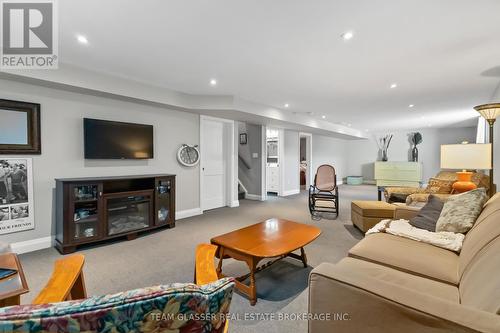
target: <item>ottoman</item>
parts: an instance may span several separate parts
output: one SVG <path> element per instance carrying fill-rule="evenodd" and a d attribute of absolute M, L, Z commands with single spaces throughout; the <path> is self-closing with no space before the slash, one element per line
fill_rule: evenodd
<path fill-rule="evenodd" d="M 387 219 L 393 219 L 396 208 L 395 205 L 380 201 L 352 201 L 351 206 L 351 219 L 353 224 L 362 231 L 365 232 L 371 228 L 376 224 L 382 220 Z"/>

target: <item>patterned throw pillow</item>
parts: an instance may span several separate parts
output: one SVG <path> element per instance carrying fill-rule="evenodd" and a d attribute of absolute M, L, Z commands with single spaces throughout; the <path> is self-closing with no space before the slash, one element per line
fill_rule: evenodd
<path fill-rule="evenodd" d="M 450 194 L 452 191 L 452 186 L 455 181 L 456 180 L 446 180 L 434 178 L 430 178 L 426 191 L 427 193 L 440 194 Z"/>
<path fill-rule="evenodd" d="M 445 203 L 436 225 L 436 232 L 445 231 L 460 233 L 465 233 L 470 230 L 480 214 L 482 210 L 483 206 L 487 199 L 487 194 L 484 188 L 477 189 L 460 194 L 451 196 Z"/>

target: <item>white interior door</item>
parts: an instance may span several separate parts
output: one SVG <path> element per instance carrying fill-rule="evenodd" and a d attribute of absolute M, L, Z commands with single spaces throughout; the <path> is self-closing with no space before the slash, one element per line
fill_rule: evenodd
<path fill-rule="evenodd" d="M 203 142 L 201 163 L 203 181 L 202 196 L 202 209 L 207 210 L 226 206 L 226 167 L 224 150 L 224 123 L 219 121 L 207 119 L 201 120 L 202 132 L 201 142 Z"/>

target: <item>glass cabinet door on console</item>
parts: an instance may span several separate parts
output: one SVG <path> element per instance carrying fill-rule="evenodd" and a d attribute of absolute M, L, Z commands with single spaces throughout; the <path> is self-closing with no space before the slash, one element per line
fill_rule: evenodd
<path fill-rule="evenodd" d="M 157 225 L 167 225 L 173 226 L 174 217 L 172 214 L 172 201 L 175 198 L 174 187 L 175 178 L 156 178 L 156 199 L 155 206 L 156 210 L 155 223 Z"/>
<path fill-rule="evenodd" d="M 74 241 L 75 242 L 97 238 L 100 236 L 99 223 L 101 211 L 102 184 L 95 183 L 93 184 L 77 184 L 71 185 L 70 192 L 71 202 L 69 216 L 71 223 L 70 234 Z"/>

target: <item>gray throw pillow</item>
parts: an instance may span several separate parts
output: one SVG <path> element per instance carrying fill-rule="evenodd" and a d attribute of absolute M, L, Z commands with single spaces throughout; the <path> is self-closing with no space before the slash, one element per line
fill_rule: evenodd
<path fill-rule="evenodd" d="M 436 225 L 436 232 L 447 231 L 457 233 L 465 233 L 470 230 L 480 214 L 482 210 L 483 206 L 487 199 L 486 189 L 482 188 L 477 189 L 449 197 L 444 206 Z"/>
<path fill-rule="evenodd" d="M 426 204 L 419 212 L 417 216 L 409 220 L 409 222 L 412 226 L 434 232 L 436 231 L 436 224 L 439 218 L 444 205 L 444 202 L 434 195 L 430 195 Z"/>

